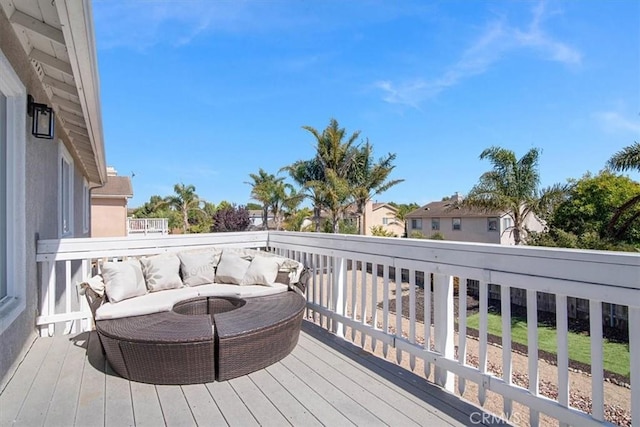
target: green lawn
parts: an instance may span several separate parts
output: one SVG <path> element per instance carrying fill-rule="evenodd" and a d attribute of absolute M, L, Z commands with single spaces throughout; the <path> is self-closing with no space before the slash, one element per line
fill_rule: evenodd
<path fill-rule="evenodd" d="M 608 371 L 629 377 L 630 373 L 630 358 L 628 344 L 610 342 L 604 338 L 603 345 L 604 369 Z M 590 336 L 569 332 L 568 340 L 569 359 L 590 365 Z M 557 349 L 556 330 L 548 326 L 538 325 L 538 348 L 546 351 L 555 354 Z M 512 341 L 522 344 L 527 345 L 527 324 L 525 320 L 518 318 L 512 318 L 511 325 L 511 331 Z M 488 319 L 488 333 L 498 336 L 502 336 L 501 316 L 489 312 Z M 468 316 L 467 323 L 468 327 L 479 330 L 479 313 Z"/>

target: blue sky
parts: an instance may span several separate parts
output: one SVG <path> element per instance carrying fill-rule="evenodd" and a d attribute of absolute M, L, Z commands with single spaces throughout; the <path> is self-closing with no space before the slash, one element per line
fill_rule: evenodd
<path fill-rule="evenodd" d="M 243 205 L 250 201 L 249 175 L 262 168 L 271 173 L 297 160 L 314 156 L 314 139 L 302 126 L 323 130 L 334 116 L 349 132 L 358 131 L 373 144 L 375 157 L 397 153 L 393 178 L 406 180 L 375 199 L 379 201 L 423 204 L 457 192 L 465 194 L 491 165 L 477 158 L 482 150 L 495 144 L 515 151 L 518 157 L 534 146 L 542 149 L 540 172 L 543 186 L 580 177 L 588 171 L 597 173 L 613 153 L 640 139 L 640 4 L 637 0 L 595 1 L 317 1 L 139 1 L 93 0 L 107 163 L 124 175 L 135 173 L 133 207 L 144 203 L 153 195 L 171 195 L 175 183 L 193 184 L 201 198 L 216 203 L 225 200 Z"/>

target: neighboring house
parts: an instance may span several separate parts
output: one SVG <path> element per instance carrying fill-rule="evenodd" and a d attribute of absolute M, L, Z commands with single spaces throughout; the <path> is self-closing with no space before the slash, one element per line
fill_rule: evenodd
<path fill-rule="evenodd" d="M 406 216 L 408 236 L 418 232 L 428 238 L 437 233 L 441 234 L 445 240 L 515 245 L 512 230 L 513 230 L 513 220 L 509 215 L 503 212 L 487 212 L 456 206 L 463 199 L 457 193 L 447 200 L 429 203 L 411 212 Z M 543 231 L 543 224 L 532 214 L 524 221 L 527 228 L 534 231 Z"/>
<path fill-rule="evenodd" d="M 128 199 L 133 198 L 133 193 L 131 180 L 129 176 L 118 176 L 116 170 L 111 167 L 107 167 L 107 180 L 104 186 L 96 188 L 91 191 L 91 237 L 120 237 L 128 235 L 127 216 L 128 211 L 127 207 Z"/>
<path fill-rule="evenodd" d="M 39 313 L 37 288 L 39 273 L 36 262 L 36 240 L 43 239 L 86 237 L 90 236 L 90 189 L 106 182 L 106 173 L 98 73 L 91 7 L 88 1 L 68 0 L 43 1 L 35 0 L 0 0 L 0 172 L 0 320 L 0 390 L 11 375 L 22 356 L 36 337 L 36 317 Z M 80 275 L 81 263 L 72 263 L 67 267 L 73 279 Z M 54 129 L 51 139 L 40 139 L 50 128 L 51 123 Z M 66 296 L 63 291 L 55 299 L 62 305 Z M 28 111 L 29 98 L 39 105 Z M 62 273 L 55 279 L 64 282 Z M 38 128 L 33 128 L 32 116 Z"/>
<path fill-rule="evenodd" d="M 263 210 L 249 210 L 249 217 L 250 221 L 249 230 L 263 230 Z M 267 225 L 269 229 L 275 229 L 275 217 L 270 210 L 267 217 Z"/>
<path fill-rule="evenodd" d="M 392 233 L 399 237 L 403 236 L 405 232 L 405 226 L 404 222 L 396 218 L 397 212 L 398 212 L 396 208 L 386 203 L 374 203 L 370 201 L 365 205 L 365 214 L 363 218 L 365 235 L 372 235 L 372 227 L 377 226 L 381 226 L 384 230 Z"/>

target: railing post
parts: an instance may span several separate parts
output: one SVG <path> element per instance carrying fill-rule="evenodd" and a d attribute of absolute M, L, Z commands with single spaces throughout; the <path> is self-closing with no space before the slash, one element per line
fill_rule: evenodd
<path fill-rule="evenodd" d="M 346 260 L 342 257 L 334 256 L 333 277 L 332 283 L 333 287 L 331 295 L 332 295 L 332 309 L 338 316 L 343 317 L 345 316 L 344 309 L 345 305 L 344 298 L 344 279 L 346 268 Z M 332 331 L 339 337 L 344 338 L 344 331 L 343 322 L 337 321 L 332 321 Z"/>
<path fill-rule="evenodd" d="M 434 337 L 435 351 L 441 354 L 448 359 L 454 359 L 454 326 L 453 277 L 439 274 L 434 274 Z M 454 378 L 453 374 L 436 365 L 434 377 L 436 383 L 450 392 L 454 392 Z M 430 285 L 427 280 L 425 282 L 425 289 Z"/>

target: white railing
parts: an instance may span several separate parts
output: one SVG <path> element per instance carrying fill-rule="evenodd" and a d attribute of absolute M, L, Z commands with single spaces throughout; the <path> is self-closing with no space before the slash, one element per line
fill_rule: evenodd
<path fill-rule="evenodd" d="M 160 234 L 165 235 L 169 233 L 168 222 L 168 218 L 127 218 L 127 235 L 136 235 L 141 234 L 145 235 L 152 234 Z"/>
<path fill-rule="evenodd" d="M 490 391 L 503 397 L 501 417 L 537 426 L 541 417 L 558 419 L 563 425 L 601 425 L 605 419 L 602 310 L 603 302 L 627 306 L 629 327 L 630 379 L 629 401 L 634 425 L 640 425 L 640 327 L 640 256 L 633 254 L 371 237 L 270 231 L 262 232 L 174 236 L 160 238 L 96 239 L 70 239 L 38 242 L 38 260 L 42 270 L 41 314 L 37 322 L 42 335 L 53 334 L 57 323 L 65 325 L 64 332 L 88 328 L 90 315 L 84 302 L 74 309 L 75 277 L 86 277 L 98 260 L 148 255 L 206 245 L 268 248 L 306 263 L 313 273 L 307 291 L 308 317 L 346 339 L 395 359 L 397 363 L 422 374 L 447 390 L 468 397 L 470 393 L 483 406 Z M 567 298 L 587 299 L 590 313 L 591 359 L 591 390 L 586 390 L 592 401 L 591 414 L 570 406 Z M 556 399 L 540 394 L 540 363 L 538 359 L 538 312 L 536 308 L 539 292 L 555 294 L 557 339 Z M 510 296 L 512 289 L 525 289 L 527 303 L 528 361 L 526 366 L 527 388 L 513 383 Z M 471 337 L 456 333 L 455 323 L 464 332 L 467 322 L 466 299 L 468 279 L 479 283 L 479 328 L 476 361 L 470 362 Z M 488 344 L 488 284 L 500 285 L 502 322 L 502 347 L 498 350 Z M 454 316 L 455 281 L 459 283 L 460 311 Z M 496 366 L 501 369 L 499 375 L 490 371 Z M 420 319 L 434 319 L 430 326 Z M 57 291 L 56 284 L 63 288 L 64 292 Z"/>

